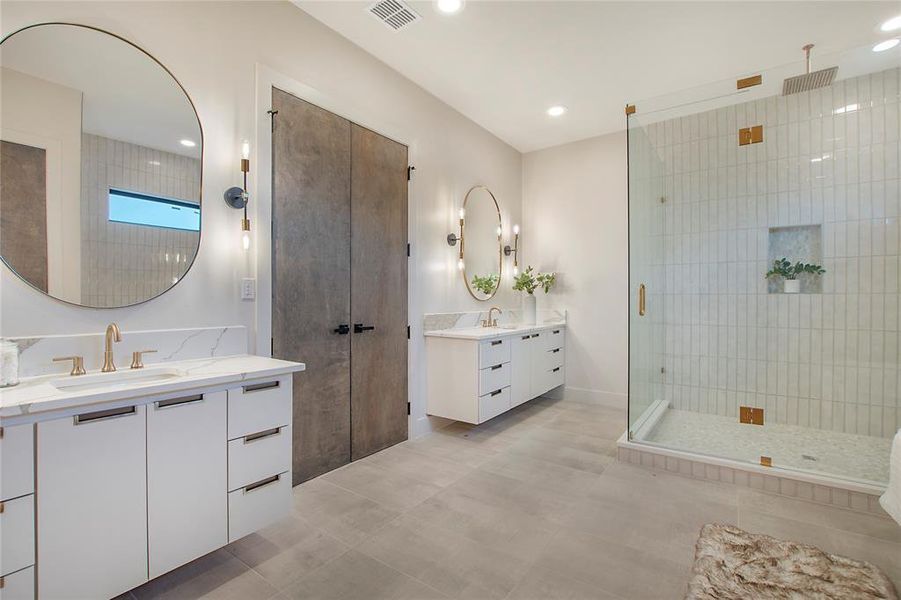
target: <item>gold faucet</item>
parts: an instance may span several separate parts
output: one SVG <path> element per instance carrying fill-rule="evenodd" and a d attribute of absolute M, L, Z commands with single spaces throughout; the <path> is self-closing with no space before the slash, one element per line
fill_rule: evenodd
<path fill-rule="evenodd" d="M 497 327 L 497 320 L 492 318 L 493 311 L 497 310 L 499 314 L 503 313 L 501 309 L 497 307 L 491 307 L 488 314 L 487 319 L 482 321 L 482 327 Z"/>
<path fill-rule="evenodd" d="M 121 332 L 119 327 L 116 323 L 112 323 L 107 326 L 105 337 L 105 342 L 104 361 L 101 371 L 105 373 L 117 371 L 114 362 L 112 347 L 113 342 L 121 342 Z"/>

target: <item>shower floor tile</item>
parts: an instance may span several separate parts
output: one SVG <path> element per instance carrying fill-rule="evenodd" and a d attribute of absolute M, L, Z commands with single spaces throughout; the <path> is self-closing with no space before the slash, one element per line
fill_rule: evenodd
<path fill-rule="evenodd" d="M 733 418 L 668 408 L 645 441 L 674 449 L 757 463 L 762 455 L 771 457 L 774 466 L 800 469 L 849 479 L 865 481 L 885 485 L 888 479 L 891 439 L 850 434 L 783 424 L 769 424 L 762 426 L 742 424 Z"/>

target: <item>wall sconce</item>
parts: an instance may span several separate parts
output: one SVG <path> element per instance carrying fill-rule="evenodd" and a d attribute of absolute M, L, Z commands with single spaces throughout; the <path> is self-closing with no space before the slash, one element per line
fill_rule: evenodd
<path fill-rule="evenodd" d="M 519 274 L 518 263 L 518 244 L 520 229 L 519 225 L 513 225 L 514 242 L 513 247 L 507 244 L 504 248 L 504 254 L 507 256 L 513 255 L 513 275 L 516 276 Z"/>
<path fill-rule="evenodd" d="M 465 266 L 464 259 L 464 231 L 465 209 L 461 208 L 459 211 L 459 236 L 454 233 L 447 234 L 447 244 L 454 247 L 459 240 L 460 246 L 458 256 L 458 261 L 457 266 L 459 270 L 463 270 Z"/>
<path fill-rule="evenodd" d="M 243 188 L 235 186 L 225 191 L 224 196 L 225 201 L 231 208 L 244 210 L 244 214 L 242 220 L 242 246 L 245 251 L 249 250 L 250 246 L 250 221 L 247 215 L 247 204 L 249 200 L 249 195 L 247 191 L 247 175 L 249 171 L 249 159 L 250 149 L 249 142 L 245 141 L 242 145 L 242 156 L 240 167 L 243 174 Z"/>

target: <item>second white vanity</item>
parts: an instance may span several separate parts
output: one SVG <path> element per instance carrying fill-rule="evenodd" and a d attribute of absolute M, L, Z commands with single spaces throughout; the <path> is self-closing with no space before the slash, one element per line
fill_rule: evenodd
<path fill-rule="evenodd" d="M 291 477 L 292 373 L 305 369 L 303 364 L 245 355 L 163 363 L 142 369 L 82 375 L 34 377 L 0 393 L 0 597 L 4 600 L 27 598 L 107 598 L 115 596 L 261 528 L 289 514 L 292 506 Z"/>
<path fill-rule="evenodd" d="M 502 326 L 441 329 L 426 332 L 428 393 L 427 414 L 475 424 L 480 424 L 532 399 L 542 395 L 565 383 L 565 325 L 557 323 L 531 326 Z"/>

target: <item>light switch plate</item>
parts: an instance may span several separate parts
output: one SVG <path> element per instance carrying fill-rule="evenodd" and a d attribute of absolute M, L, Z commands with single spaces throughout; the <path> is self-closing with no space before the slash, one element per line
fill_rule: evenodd
<path fill-rule="evenodd" d="M 254 300 L 256 295 L 255 284 L 255 278 L 243 278 L 241 284 L 241 300 Z"/>

